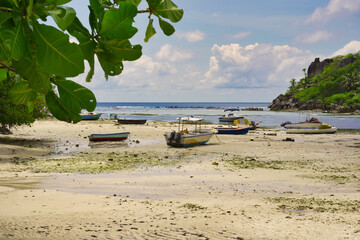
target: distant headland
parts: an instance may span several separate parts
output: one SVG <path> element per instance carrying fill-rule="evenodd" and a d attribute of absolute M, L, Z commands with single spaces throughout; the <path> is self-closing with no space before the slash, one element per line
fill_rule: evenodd
<path fill-rule="evenodd" d="M 290 86 L 285 94 L 281 94 L 276 98 L 272 102 L 268 107 L 273 111 L 301 111 L 305 110 L 341 113 L 347 113 L 360 114 L 360 52 L 343 56 L 339 56 L 321 61 L 318 57 L 310 64 L 307 70 L 304 68 L 304 77 L 298 81 L 295 79 L 290 80 Z"/>

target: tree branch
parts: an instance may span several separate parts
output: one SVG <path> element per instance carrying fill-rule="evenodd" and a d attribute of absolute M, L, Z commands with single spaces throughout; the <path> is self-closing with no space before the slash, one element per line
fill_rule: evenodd
<path fill-rule="evenodd" d="M 1 62 L 0 63 L 0 69 L 8 69 L 8 70 L 13 72 L 16 73 L 17 73 L 15 69 L 9 66 L 8 66 L 5 64 Z"/>
<path fill-rule="evenodd" d="M 0 12 L 11 13 L 11 9 L 5 8 L 0 8 Z"/>

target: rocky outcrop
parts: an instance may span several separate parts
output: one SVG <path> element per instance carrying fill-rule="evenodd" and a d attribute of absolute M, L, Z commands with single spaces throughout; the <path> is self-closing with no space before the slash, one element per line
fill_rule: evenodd
<path fill-rule="evenodd" d="M 315 59 L 309 66 L 307 71 L 308 77 L 312 77 L 319 73 L 321 73 L 325 67 L 329 64 L 333 62 L 333 60 L 331 59 L 326 59 L 320 62 L 320 58 L 315 58 Z"/>
<path fill-rule="evenodd" d="M 340 113 L 349 113 L 353 112 L 355 114 L 359 114 L 360 112 L 359 110 L 355 111 L 352 109 L 347 108 L 341 105 L 344 103 L 340 100 L 336 106 L 335 104 L 327 105 L 323 104 L 319 99 L 315 99 L 307 101 L 302 101 L 292 96 L 286 96 L 282 94 L 281 94 L 276 98 L 274 99 L 270 105 L 268 105 L 268 108 L 273 111 L 301 111 L 306 110 L 315 111 L 324 111 Z"/>

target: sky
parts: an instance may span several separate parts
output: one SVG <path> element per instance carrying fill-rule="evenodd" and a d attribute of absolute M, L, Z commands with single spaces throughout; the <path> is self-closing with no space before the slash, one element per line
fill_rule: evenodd
<path fill-rule="evenodd" d="M 251 0 L 228 0 L 220 1 L 198 0 L 172 0 L 176 5 L 185 11 L 182 21 L 172 24 L 177 31 L 170 37 L 163 35 L 156 18 L 154 24 L 157 34 L 145 44 L 144 39 L 148 18 L 148 14 L 137 14 L 134 25 L 139 31 L 131 40 L 132 45 L 139 44 L 143 46 L 143 56 L 135 62 L 124 62 L 124 71 L 119 75 L 106 80 L 98 61 L 95 65 L 95 74 L 91 83 L 85 83 L 85 76 L 90 68 L 86 67 L 85 73 L 73 79 L 94 92 L 98 102 L 270 102 L 280 94 L 285 93 L 290 84 L 290 80 L 294 78 L 298 80 L 304 76 L 304 71 L 317 56 L 321 60 L 331 57 L 360 51 L 360 0 Z M 73 7 L 81 21 L 88 27 L 88 0 L 73 0 L 68 6 Z M 143 11 L 147 7 L 142 3 L 138 9 Z"/>

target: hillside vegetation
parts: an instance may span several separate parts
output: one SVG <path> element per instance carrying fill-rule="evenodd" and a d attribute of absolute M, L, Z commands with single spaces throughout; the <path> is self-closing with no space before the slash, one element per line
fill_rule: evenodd
<path fill-rule="evenodd" d="M 282 110 L 286 109 L 301 110 L 310 110 L 319 109 L 340 112 L 353 112 L 360 109 L 360 52 L 353 54 L 349 54 L 345 56 L 339 56 L 321 61 L 317 58 L 309 65 L 307 72 L 304 68 L 305 77 L 299 80 L 293 79 L 290 82 L 291 85 L 285 95 L 278 96 L 269 107 L 272 110 Z"/>

